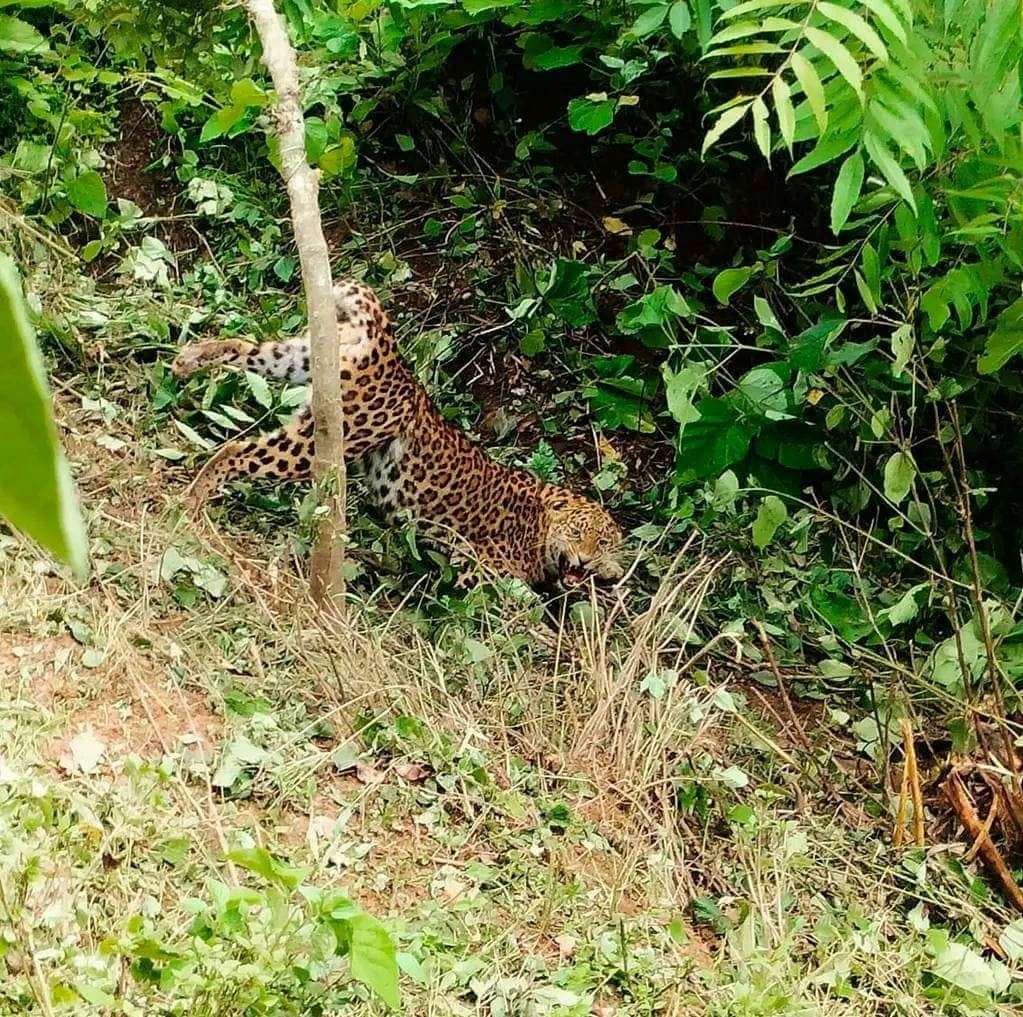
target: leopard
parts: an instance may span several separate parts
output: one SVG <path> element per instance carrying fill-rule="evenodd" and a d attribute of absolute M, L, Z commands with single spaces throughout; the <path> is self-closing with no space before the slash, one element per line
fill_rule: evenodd
<path fill-rule="evenodd" d="M 411 520 L 425 540 L 444 549 L 461 568 L 457 583 L 463 587 L 486 575 L 500 575 L 535 584 L 559 577 L 577 585 L 590 577 L 612 581 L 621 580 L 623 532 L 605 507 L 568 488 L 542 480 L 526 470 L 502 464 L 488 455 L 465 431 L 444 418 L 398 351 L 394 330 L 379 298 L 368 285 L 353 279 L 341 279 L 332 286 L 339 342 L 345 458 L 362 463 L 371 501 L 387 521 Z M 281 430 L 225 443 L 200 470 L 188 491 L 188 507 L 196 512 L 234 480 L 302 481 L 311 477 L 315 445 L 315 429 L 311 406 L 307 402 Z M 170 367 L 178 380 L 218 367 L 247 371 L 300 386 L 312 382 L 309 332 L 298 336 L 255 343 L 239 339 L 201 340 L 183 346 Z"/>

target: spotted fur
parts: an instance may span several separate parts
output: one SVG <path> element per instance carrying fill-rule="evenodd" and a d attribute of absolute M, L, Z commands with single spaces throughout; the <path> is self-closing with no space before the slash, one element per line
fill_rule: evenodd
<path fill-rule="evenodd" d="M 362 284 L 344 280 L 334 287 L 342 360 L 341 375 L 347 457 L 364 461 L 371 496 L 391 520 L 411 516 L 424 536 L 446 547 L 461 559 L 478 563 L 482 568 L 534 582 L 562 570 L 585 568 L 604 578 L 619 578 L 623 572 L 615 557 L 622 533 L 604 508 L 565 488 L 543 483 L 527 472 L 495 463 L 458 428 L 442 418 L 427 394 L 398 356 L 391 326 L 375 294 Z M 312 414 L 306 405 L 288 426 L 274 433 L 226 444 L 204 466 L 190 489 L 192 503 L 202 503 L 234 477 L 295 481 L 310 476 L 314 446 Z M 191 343 L 182 349 L 171 368 L 180 379 L 216 365 L 227 365 L 300 384 L 311 378 L 308 336 L 258 345 L 235 340 Z"/>

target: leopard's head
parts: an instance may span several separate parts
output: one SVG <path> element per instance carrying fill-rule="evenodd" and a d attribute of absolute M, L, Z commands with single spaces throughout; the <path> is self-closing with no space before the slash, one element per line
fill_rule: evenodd
<path fill-rule="evenodd" d="M 547 556 L 551 572 L 559 572 L 568 579 L 578 579 L 588 573 L 604 579 L 617 580 L 623 576 L 625 570 L 617 559 L 623 540 L 622 532 L 609 513 L 599 505 L 572 492 L 560 491 L 548 509 Z"/>

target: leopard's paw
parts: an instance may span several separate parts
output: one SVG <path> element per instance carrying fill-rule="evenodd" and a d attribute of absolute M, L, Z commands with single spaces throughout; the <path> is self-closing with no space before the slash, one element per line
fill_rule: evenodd
<path fill-rule="evenodd" d="M 222 364 L 234 362 L 247 355 L 251 344 L 238 340 L 192 342 L 181 349 L 171 366 L 172 375 L 180 379 L 185 379 L 202 370 Z"/>

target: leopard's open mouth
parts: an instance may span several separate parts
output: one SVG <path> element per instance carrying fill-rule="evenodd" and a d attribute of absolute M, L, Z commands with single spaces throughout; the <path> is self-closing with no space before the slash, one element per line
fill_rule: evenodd
<path fill-rule="evenodd" d="M 567 565 L 562 568 L 562 580 L 566 586 L 574 587 L 584 584 L 588 579 L 594 575 L 585 565 L 568 566 Z"/>

